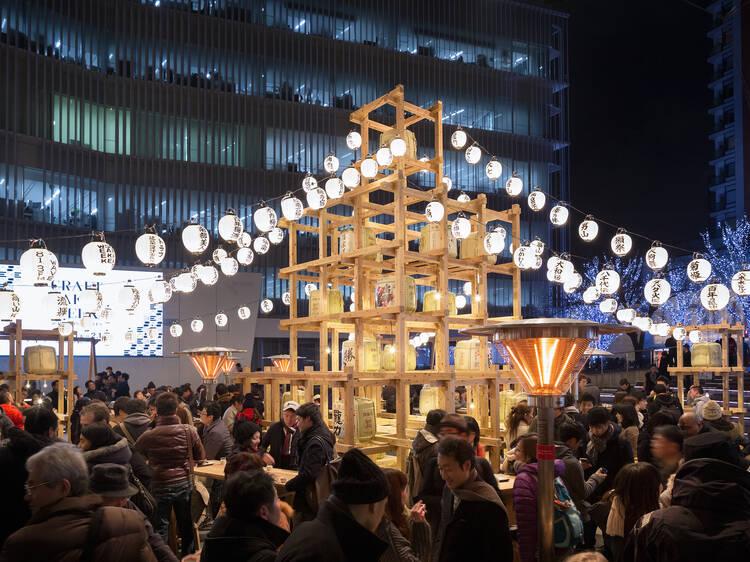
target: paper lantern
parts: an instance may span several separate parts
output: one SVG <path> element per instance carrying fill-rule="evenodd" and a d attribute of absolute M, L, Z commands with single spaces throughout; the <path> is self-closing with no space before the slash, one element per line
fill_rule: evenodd
<path fill-rule="evenodd" d="M 339 167 L 339 161 L 337 157 L 330 152 L 329 155 L 324 159 L 323 166 L 325 171 L 331 174 L 335 173 Z"/>
<path fill-rule="evenodd" d="M 393 160 L 393 156 L 389 148 L 383 147 L 376 152 L 375 157 L 376 161 L 379 166 L 386 167 L 391 165 Z"/>
<path fill-rule="evenodd" d="M 521 269 L 530 269 L 535 260 L 536 256 L 533 249 L 530 247 L 525 245 L 521 245 L 514 250 L 513 255 L 513 261 L 516 266 Z"/>
<path fill-rule="evenodd" d="M 266 313 L 270 313 L 273 309 L 273 303 L 270 299 L 266 298 L 261 301 L 260 306 L 262 312 L 268 314 Z"/>
<path fill-rule="evenodd" d="M 557 283 L 563 284 L 571 278 L 575 272 L 575 269 L 572 263 L 568 260 L 553 256 L 547 262 L 547 266 L 548 272 L 547 277 L 549 281 Z M 594 301 L 599 297 L 598 292 Z"/>
<path fill-rule="evenodd" d="M 653 324 L 652 320 L 647 317 L 636 317 L 633 322 L 633 325 L 642 331 L 648 331 L 652 328 Z"/>
<path fill-rule="evenodd" d="M 345 191 L 345 186 L 343 182 L 340 178 L 332 177 L 326 180 L 325 186 L 325 190 L 328 198 L 333 199 L 339 199 L 344 195 Z"/>
<path fill-rule="evenodd" d="M 546 204 L 546 196 L 538 187 L 530 193 L 527 200 L 529 208 L 533 211 L 542 211 Z"/>
<path fill-rule="evenodd" d="M 693 260 L 688 263 L 686 270 L 688 279 L 696 283 L 701 283 L 707 280 L 711 275 L 712 267 L 709 261 L 703 258 L 698 254 L 696 254 Z"/>
<path fill-rule="evenodd" d="M 199 254 L 203 252 L 208 248 L 210 240 L 208 230 L 202 226 L 197 224 L 190 224 L 183 229 L 182 234 L 182 239 L 184 247 L 191 253 L 195 254 Z"/>
<path fill-rule="evenodd" d="M 73 333 L 73 324 L 69 322 L 61 322 L 58 326 L 58 332 L 61 336 L 66 337 Z"/>
<path fill-rule="evenodd" d="M 657 335 L 661 337 L 665 337 L 669 336 L 671 329 L 671 328 L 668 323 L 662 322 L 656 324 L 656 331 Z"/>
<path fill-rule="evenodd" d="M 498 227 L 497 228 L 487 233 L 484 238 L 484 249 L 489 254 L 499 254 L 504 250 L 506 238 L 505 228 Z"/>
<path fill-rule="evenodd" d="M 460 294 L 460 295 L 456 295 L 455 302 L 457 309 L 461 309 L 465 308 L 467 304 L 467 300 L 466 296 Z"/>
<path fill-rule="evenodd" d="M 268 240 L 273 244 L 278 245 L 283 241 L 284 237 L 284 231 L 278 227 L 274 227 L 267 235 Z"/>
<path fill-rule="evenodd" d="M 213 262 L 218 265 L 220 265 L 221 261 L 227 257 L 228 255 L 227 251 L 220 247 L 213 251 L 212 256 Z"/>
<path fill-rule="evenodd" d="M 579 236 L 583 241 L 590 242 L 594 240 L 597 237 L 599 228 L 597 222 L 589 215 L 579 226 L 578 233 L 579 231 Z"/>
<path fill-rule="evenodd" d="M 516 172 L 513 173 L 515 174 L 506 181 L 506 192 L 511 196 L 517 196 L 522 192 L 523 188 L 523 182 L 520 178 L 516 176 Z"/>
<path fill-rule="evenodd" d="M 285 291 L 282 295 L 282 303 L 288 307 L 291 303 L 291 298 L 290 293 L 289 291 Z"/>
<path fill-rule="evenodd" d="M 501 177 L 502 173 L 502 164 L 494 157 L 486 164 L 485 171 L 486 174 L 489 179 L 494 181 Z"/>
<path fill-rule="evenodd" d="M 743 265 L 743 269 L 734 274 L 731 280 L 731 286 L 733 291 L 740 296 L 746 296 L 750 295 L 750 271 L 744 263 Z"/>
<path fill-rule="evenodd" d="M 96 314 L 101 311 L 103 304 L 103 296 L 101 292 L 94 288 L 85 288 L 82 292 L 79 300 L 82 312 L 85 314 Z"/>
<path fill-rule="evenodd" d="M 236 243 L 239 248 L 248 248 L 252 246 L 252 237 L 247 231 L 243 231 L 243 232 L 237 240 Z"/>
<path fill-rule="evenodd" d="M 0 321 L 8 322 L 14 320 L 21 311 L 21 301 L 19 296 L 12 291 L 5 289 L 0 289 Z"/>
<path fill-rule="evenodd" d="M 724 285 L 719 283 L 714 282 L 704 286 L 700 293 L 700 297 L 701 303 L 706 310 L 713 311 L 718 311 L 724 309 L 727 305 L 729 301 L 730 295 L 729 289 Z"/>
<path fill-rule="evenodd" d="M 401 157 L 406 154 L 407 146 L 405 141 L 401 138 L 397 136 L 391 142 L 389 146 L 390 151 L 393 157 Z"/>
<path fill-rule="evenodd" d="M 457 198 L 457 202 L 467 203 L 470 202 L 470 198 L 465 192 L 461 192 Z"/>
<path fill-rule="evenodd" d="M 242 222 L 239 217 L 235 214 L 233 210 L 229 209 L 223 217 L 218 221 L 218 231 L 221 238 L 229 242 L 236 242 L 244 229 Z M 267 212 L 267 210 L 272 212 L 274 221 L 275 221 L 275 213 L 272 209 L 265 207 L 257 210 L 256 213 L 263 214 Z M 258 220 L 254 221 L 258 226 Z"/>
<path fill-rule="evenodd" d="M 315 284 L 311 283 L 307 283 L 304 287 L 304 291 L 306 296 L 309 297 L 312 291 L 317 290 L 317 286 Z"/>
<path fill-rule="evenodd" d="M 561 205 L 555 205 L 550 212 L 550 220 L 553 225 L 558 226 L 562 226 L 566 224 L 568 220 L 569 216 L 569 212 L 567 208 Z"/>
<path fill-rule="evenodd" d="M 304 210 L 304 206 L 301 200 L 290 193 L 288 193 L 281 199 L 281 208 L 282 214 L 288 221 L 295 221 L 301 218 Z"/>
<path fill-rule="evenodd" d="M 674 328 L 672 334 L 675 340 L 680 341 L 684 340 L 687 335 L 687 330 L 683 327 L 679 326 Z"/>
<path fill-rule="evenodd" d="M 432 201 L 426 205 L 425 212 L 425 216 L 429 222 L 438 222 L 443 219 L 444 213 L 444 206 L 440 202 L 436 201 Z"/>
<path fill-rule="evenodd" d="M 226 314 L 222 312 L 220 312 L 215 315 L 214 319 L 217 327 L 224 327 L 226 326 L 228 322 L 228 318 Z"/>
<path fill-rule="evenodd" d="M 190 326 L 192 331 L 196 333 L 200 333 L 203 329 L 204 325 L 203 321 L 199 318 L 194 318 L 191 322 Z"/>
<path fill-rule="evenodd" d="M 619 322 L 626 323 L 632 323 L 636 316 L 636 312 L 633 308 L 628 307 L 622 308 L 617 311 L 616 317 Z"/>
<path fill-rule="evenodd" d="M 155 233 L 145 233 L 138 237 L 135 244 L 135 249 L 136 255 L 141 262 L 148 266 L 155 266 L 162 262 L 166 255 L 166 245 L 163 239 Z"/>
<path fill-rule="evenodd" d="M 318 183 L 316 179 L 308 172 L 304 178 L 303 177 L 302 184 L 303 190 L 306 192 L 312 191 L 318 187 Z"/>
<path fill-rule="evenodd" d="M 197 275 L 198 280 L 207 286 L 213 286 L 218 282 L 219 278 L 219 273 L 216 267 L 212 265 L 207 265 L 200 268 Z M 243 250 L 248 250 L 245 248 L 241 248 L 238 253 Z"/>
<path fill-rule="evenodd" d="M 466 145 L 468 138 L 465 132 L 459 127 L 451 134 L 450 140 L 452 147 L 456 149 L 461 149 Z"/>
<path fill-rule="evenodd" d="M 454 220 L 451 225 L 451 230 L 453 234 L 456 239 L 464 239 L 468 237 L 471 232 L 471 226 L 470 222 L 464 215 L 460 213 Z"/>
<path fill-rule="evenodd" d="M 312 209 L 317 210 L 321 209 L 326 206 L 327 200 L 327 196 L 325 191 L 321 188 L 317 188 L 307 193 L 306 199 L 308 204 Z"/>
<path fill-rule="evenodd" d="M 661 246 L 658 242 L 654 242 L 651 248 L 646 252 L 646 265 L 653 270 L 661 270 L 666 266 L 669 257 L 666 249 Z"/>
<path fill-rule="evenodd" d="M 541 239 L 537 238 L 528 245 L 533 249 L 536 256 L 540 256 L 544 253 L 545 245 Z"/>
<path fill-rule="evenodd" d="M 463 294 L 470 297 L 472 295 L 473 287 L 471 281 L 467 281 L 463 283 L 462 290 Z"/>
<path fill-rule="evenodd" d="M 121 288 L 118 293 L 118 302 L 127 312 L 132 312 L 137 308 L 140 303 L 140 292 L 132 285 L 128 284 Z"/>
<path fill-rule="evenodd" d="M 86 270 L 87 270 L 95 276 L 104 276 L 113 269 L 116 260 L 115 249 L 105 241 L 102 239 L 87 243 L 83 248 L 81 254 L 82 262 Z"/>
<path fill-rule="evenodd" d="M 239 264 L 246 266 L 251 265 L 254 259 L 254 252 L 249 248 L 240 248 L 236 254 L 236 258 Z"/>
<path fill-rule="evenodd" d="M 269 251 L 270 247 L 270 243 L 267 238 L 262 236 L 258 236 L 253 242 L 253 248 L 255 252 L 259 255 L 264 255 Z"/>
<path fill-rule="evenodd" d="M 49 313 L 51 321 L 60 321 L 68 317 L 69 302 L 66 296 L 61 293 L 56 291 L 53 291 L 48 293 L 44 300 L 44 307 Z"/>
<path fill-rule="evenodd" d="M 172 295 L 172 289 L 168 282 L 161 280 L 157 280 L 152 283 L 147 292 L 148 299 L 151 304 L 161 304 L 169 301 Z"/>
<path fill-rule="evenodd" d="M 352 150 L 356 150 L 360 148 L 362 144 L 362 138 L 359 132 L 355 131 L 350 131 L 347 135 L 345 140 L 348 148 Z"/>
<path fill-rule="evenodd" d="M 652 321 L 652 323 L 648 330 L 649 334 L 653 336 L 657 336 L 658 334 L 658 324 Z"/>
<path fill-rule="evenodd" d="M 55 255 L 44 247 L 38 246 L 44 244 L 43 240 L 33 242 L 39 247 L 33 247 L 23 253 L 21 256 L 19 264 L 23 281 L 38 287 L 46 287 L 54 278 L 58 268 L 58 261 Z"/>
<path fill-rule="evenodd" d="M 702 342 L 704 338 L 702 332 L 699 330 L 693 330 L 689 332 L 689 336 L 688 337 L 690 342 L 695 344 L 696 343 L 700 343 Z"/>
<path fill-rule="evenodd" d="M 268 232 L 277 226 L 278 220 L 275 210 L 268 206 L 264 206 L 254 211 L 253 216 L 254 223 L 257 229 L 262 232 Z"/>
<path fill-rule="evenodd" d="M 621 283 L 621 279 L 619 273 L 613 269 L 604 269 L 597 274 L 595 282 L 598 290 L 602 295 L 611 295 L 617 292 Z"/>
<path fill-rule="evenodd" d="M 371 158 L 366 158 L 361 162 L 360 169 L 361 176 L 369 179 L 373 178 L 377 175 L 378 169 L 378 163 L 375 159 Z"/>
<path fill-rule="evenodd" d="M 342 174 L 342 180 L 345 186 L 351 189 L 357 187 L 360 183 L 360 173 L 356 168 L 350 167 L 344 170 Z"/>
<path fill-rule="evenodd" d="M 611 249 L 614 254 L 621 257 L 627 255 L 631 251 L 633 243 L 632 237 L 621 229 L 620 229 L 616 235 L 611 239 Z"/>
<path fill-rule="evenodd" d="M 353 301 L 349 306 L 349 310 L 350 312 L 354 312 L 355 310 L 355 304 Z"/>
<path fill-rule="evenodd" d="M 468 164 L 473 165 L 477 164 L 481 159 L 481 154 L 482 156 L 481 149 L 476 145 L 472 145 L 466 149 L 465 154 L 465 159 Z"/>
<path fill-rule="evenodd" d="M 613 314 L 617 309 L 617 301 L 613 298 L 606 298 L 601 301 L 599 305 L 600 311 L 605 314 Z"/>
<path fill-rule="evenodd" d="M 452 180 L 448 177 L 447 176 L 443 176 L 442 180 L 442 184 L 443 184 L 447 192 L 449 191 L 453 188 L 453 184 Z"/>
<path fill-rule="evenodd" d="M 174 285 L 173 289 L 179 292 L 188 294 L 193 292 L 197 286 L 197 278 L 189 272 L 183 272 L 178 275 L 174 280 Z"/>
<path fill-rule="evenodd" d="M 580 273 L 574 271 L 563 284 L 563 289 L 565 293 L 570 294 L 574 293 L 583 283 L 583 279 Z"/>
<path fill-rule="evenodd" d="M 669 298 L 671 294 L 671 286 L 666 279 L 658 278 L 654 278 L 647 282 L 644 288 L 644 294 L 647 302 L 652 305 L 659 306 L 665 303 Z"/>
<path fill-rule="evenodd" d="M 586 304 L 591 304 L 597 300 L 600 296 L 599 292 L 595 286 L 589 286 L 583 293 L 582 298 Z"/>
<path fill-rule="evenodd" d="M 251 314 L 251 311 L 249 307 L 245 306 L 240 306 L 237 311 L 238 316 L 241 320 L 245 320 L 250 318 Z"/>
<path fill-rule="evenodd" d="M 233 257 L 228 257 L 221 261 L 220 267 L 223 274 L 227 276 L 234 276 L 238 272 L 239 268 L 239 264 L 237 260 Z"/>

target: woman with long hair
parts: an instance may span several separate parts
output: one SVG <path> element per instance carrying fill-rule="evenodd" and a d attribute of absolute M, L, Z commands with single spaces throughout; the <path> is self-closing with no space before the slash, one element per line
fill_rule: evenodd
<path fill-rule="evenodd" d="M 630 442 L 633 453 L 636 454 L 639 434 L 637 413 L 635 407 L 630 403 L 620 402 L 613 405 L 612 410 L 612 414 L 615 420 L 622 430 L 621 435 Z"/>
<path fill-rule="evenodd" d="M 410 511 L 405 507 L 407 478 L 404 473 L 395 469 L 385 468 L 384 473 L 390 485 L 390 489 L 383 518 L 376 532 L 377 536 L 390 545 L 380 558 L 380 562 L 425 562 L 429 560 L 431 549 L 431 534 L 430 527 L 425 518 L 425 506 L 421 501 L 417 502 Z"/>
<path fill-rule="evenodd" d="M 506 431 L 505 442 L 510 443 L 514 441 L 519 437 L 528 433 L 530 425 L 532 421 L 531 408 L 525 404 L 518 404 L 512 408 L 506 421 Z"/>

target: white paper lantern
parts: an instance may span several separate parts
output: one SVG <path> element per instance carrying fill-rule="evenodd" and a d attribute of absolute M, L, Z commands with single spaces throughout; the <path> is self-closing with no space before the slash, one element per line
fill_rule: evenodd
<path fill-rule="evenodd" d="M 391 142 L 389 146 L 390 151 L 393 157 L 401 157 L 406 154 L 407 146 L 405 141 L 401 138 L 397 136 Z"/>
<path fill-rule="evenodd" d="M 470 202 L 470 198 L 465 192 L 461 192 L 457 198 L 458 203 L 459 202 L 466 203 Z"/>
<path fill-rule="evenodd" d="M 471 226 L 470 222 L 466 217 L 461 214 L 460 213 L 452 223 L 451 230 L 453 234 L 456 239 L 464 239 L 468 237 L 471 232 Z"/>
<path fill-rule="evenodd" d="M 657 336 L 658 334 L 658 324 L 652 322 L 652 323 L 648 330 L 649 334 L 653 336 Z"/>
<path fill-rule="evenodd" d="M 452 147 L 456 149 L 460 149 L 464 147 L 468 139 L 466 134 L 459 126 L 452 134 L 450 138 L 451 143 Z"/>
<path fill-rule="evenodd" d="M 513 255 L 513 261 L 516 266 L 521 269 L 530 269 L 535 261 L 537 259 L 533 249 L 529 246 L 521 245 L 514 250 Z"/>
<path fill-rule="evenodd" d="M 184 247 L 191 253 L 195 254 L 199 254 L 205 251 L 208 248 L 210 241 L 209 231 L 202 226 L 197 224 L 190 224 L 183 229 L 182 234 L 182 239 Z"/>
<path fill-rule="evenodd" d="M 162 262 L 166 255 L 166 245 L 163 239 L 155 233 L 145 233 L 138 237 L 135 244 L 135 249 L 136 255 L 141 262 L 148 266 L 155 266 Z"/>
<path fill-rule="evenodd" d="M 236 258 L 239 264 L 246 266 L 251 265 L 254 259 L 254 252 L 249 248 L 240 248 L 236 254 Z"/>
<path fill-rule="evenodd" d="M 81 254 L 83 265 L 89 272 L 96 276 L 104 276 L 113 269 L 116 259 L 115 251 L 113 247 L 103 240 L 88 242 L 83 248 Z"/>
<path fill-rule="evenodd" d="M 197 275 L 198 280 L 207 286 L 213 286 L 218 282 L 219 278 L 219 273 L 216 267 L 212 265 L 208 265 L 200 268 Z M 244 250 L 249 250 L 245 248 L 239 248 L 238 253 Z"/>
<path fill-rule="evenodd" d="M 689 262 L 686 269 L 688 279 L 696 283 L 701 283 L 707 280 L 711 275 L 712 267 L 709 261 L 697 255 L 696 255 L 694 259 Z"/>
<path fill-rule="evenodd" d="M 331 174 L 335 173 L 339 168 L 339 160 L 336 156 L 331 153 L 324 159 L 323 166 L 325 171 Z"/>
<path fill-rule="evenodd" d="M 354 312 L 356 308 L 354 302 L 351 302 L 349 306 L 349 310 L 350 312 Z"/>
<path fill-rule="evenodd" d="M 262 232 L 268 232 L 277 226 L 278 222 L 277 215 L 273 208 L 265 206 L 258 209 L 256 209 L 253 215 L 254 223 L 257 229 Z"/>
<path fill-rule="evenodd" d="M 288 307 L 291 303 L 291 296 L 289 291 L 285 291 L 282 295 L 282 303 Z"/>
<path fill-rule="evenodd" d="M 258 236 L 253 242 L 253 248 L 255 252 L 259 255 L 264 255 L 269 251 L 270 247 L 270 243 L 267 238 L 262 236 Z"/>
<path fill-rule="evenodd" d="M 179 292 L 188 294 L 193 292 L 197 286 L 197 278 L 189 272 L 183 272 L 177 276 L 174 280 L 174 284 L 173 289 Z"/>
<path fill-rule="evenodd" d="M 118 291 L 118 302 L 127 312 L 132 312 L 137 308 L 140 303 L 140 292 L 132 285 L 125 285 Z"/>
<path fill-rule="evenodd" d="M 266 298 L 261 301 L 260 306 L 262 312 L 268 314 L 266 313 L 270 313 L 273 309 L 273 303 L 270 299 Z"/>
<path fill-rule="evenodd" d="M 360 148 L 362 144 L 362 138 L 359 132 L 351 130 L 346 137 L 346 143 L 348 148 L 352 150 L 356 150 Z"/>
<path fill-rule="evenodd" d="M 583 241 L 590 242 L 594 240 L 597 237 L 599 228 L 597 222 L 593 218 L 589 216 L 580 224 L 578 230 L 579 236 Z"/>
<path fill-rule="evenodd" d="M 306 199 L 308 204 L 312 209 L 317 210 L 321 209 L 326 206 L 327 200 L 327 196 L 325 191 L 321 188 L 317 188 L 307 193 Z"/>
<path fill-rule="evenodd" d="M 22 254 L 19 263 L 23 281 L 27 283 L 33 283 L 34 286 L 41 287 L 45 287 L 53 280 L 58 268 L 58 261 L 55 255 L 50 251 L 43 247 L 30 248 Z"/>
<path fill-rule="evenodd" d="M 671 328 L 668 323 L 662 322 L 656 324 L 656 329 L 657 335 L 661 337 L 665 337 L 669 336 L 671 329 Z"/>
<path fill-rule="evenodd" d="M 247 231 L 243 231 L 243 232 L 237 240 L 236 243 L 239 248 L 247 248 L 251 247 L 252 243 L 252 237 Z"/>
<path fill-rule="evenodd" d="M 467 281 L 463 283 L 462 290 L 463 294 L 470 297 L 473 293 L 472 294 L 473 289 L 471 281 Z"/>
<path fill-rule="evenodd" d="M 157 280 L 152 283 L 148 290 L 147 294 L 150 304 L 160 304 L 168 302 L 172 295 L 172 289 L 168 282 L 161 280 Z"/>
<path fill-rule="evenodd" d="M 684 327 L 678 326 L 673 329 L 672 334 L 675 340 L 680 341 L 684 340 L 687 335 L 687 331 Z"/>
<path fill-rule="evenodd" d="M 564 284 L 572 277 L 575 272 L 575 269 L 573 265 L 569 260 L 554 256 L 547 261 L 547 266 L 548 272 L 547 277 L 549 281 L 565 285 Z M 596 298 L 599 297 L 598 293 Z"/>
<path fill-rule="evenodd" d="M 529 208 L 533 211 L 537 212 L 543 210 L 546 204 L 546 195 L 538 187 L 530 193 L 527 200 Z"/>
<path fill-rule="evenodd" d="M 486 174 L 489 179 L 494 181 L 498 179 L 502 174 L 502 165 L 495 157 L 486 164 L 485 171 Z"/>
<path fill-rule="evenodd" d="M 646 265 L 653 270 L 659 270 L 665 267 L 669 258 L 667 250 L 655 242 L 646 254 Z"/>
<path fill-rule="evenodd" d="M 249 307 L 243 305 L 238 308 L 237 312 L 238 316 L 241 320 L 245 320 L 251 317 L 251 311 Z"/>
<path fill-rule="evenodd" d="M 536 256 L 533 264 L 531 267 L 532 270 L 536 270 L 541 269 L 542 266 L 544 262 L 541 256 Z"/>
<path fill-rule="evenodd" d="M 477 164 L 481 159 L 481 154 L 482 156 L 481 150 L 478 146 L 472 145 L 466 149 L 465 154 L 465 159 L 468 164 L 473 165 Z"/>
<path fill-rule="evenodd" d="M 316 179 L 308 172 L 304 178 L 303 177 L 302 184 L 303 190 L 306 192 L 316 189 L 318 187 L 318 183 Z"/>
<path fill-rule="evenodd" d="M 214 320 L 217 327 L 224 327 L 226 326 L 228 322 L 228 318 L 226 314 L 222 312 L 218 312 L 215 316 Z"/>
<path fill-rule="evenodd" d="M 425 212 L 425 216 L 429 222 L 438 222 L 443 219 L 444 213 L 444 206 L 440 202 L 436 201 L 432 201 L 426 205 Z"/>
<path fill-rule="evenodd" d="M 467 304 L 467 300 L 466 296 L 460 294 L 455 297 L 455 302 L 457 309 L 461 309 L 465 308 Z"/>
<path fill-rule="evenodd" d="M 284 237 L 284 231 L 278 227 L 274 227 L 267 235 L 268 240 L 273 244 L 278 245 L 283 241 Z"/>
<path fill-rule="evenodd" d="M 378 165 L 382 167 L 386 167 L 391 165 L 393 160 L 393 156 L 389 148 L 385 147 L 381 147 L 376 153 L 375 158 Z"/>
<path fill-rule="evenodd" d="M 354 189 L 356 187 L 360 184 L 360 174 L 358 170 L 354 167 L 350 167 L 345 169 L 342 173 L 342 180 L 345 186 L 350 189 Z"/>
<path fill-rule="evenodd" d="M 228 257 L 221 261 L 220 267 L 223 274 L 227 276 L 234 276 L 238 272 L 239 268 L 239 264 L 237 260 L 233 257 Z"/>
<path fill-rule="evenodd" d="M 625 307 L 627 308 L 622 308 L 617 311 L 616 316 L 617 320 L 622 323 L 626 323 L 627 324 L 632 323 L 636 316 L 636 313 L 634 309 L 629 307 Z"/>
<path fill-rule="evenodd" d="M 212 254 L 212 259 L 215 264 L 220 265 L 221 261 L 227 257 L 228 255 L 227 251 L 223 248 L 219 247 L 214 250 Z"/>
<path fill-rule="evenodd" d="M 6 322 L 14 320 L 21 311 L 21 301 L 19 296 L 15 292 L 5 289 L 0 289 L 0 321 Z"/>
<path fill-rule="evenodd" d="M 700 297 L 701 303 L 706 310 L 713 311 L 718 311 L 724 309 L 727 305 L 729 301 L 730 295 L 729 289 L 724 285 L 719 283 L 714 282 L 704 286 L 700 293 Z"/>
<path fill-rule="evenodd" d="M 327 195 L 330 199 L 339 199 L 344 195 L 345 191 L 345 186 L 343 182 L 340 178 L 332 177 L 326 180 L 325 186 L 325 190 Z"/>
<path fill-rule="evenodd" d="M 746 296 L 750 295 L 750 271 L 746 268 L 747 266 L 743 264 L 743 269 L 734 274 L 731 280 L 731 286 L 733 291 L 740 296 Z"/>
<path fill-rule="evenodd" d="M 600 302 L 599 307 L 601 313 L 608 314 L 613 314 L 617 309 L 617 301 L 613 298 L 606 298 Z"/>
<path fill-rule="evenodd" d="M 301 200 L 290 193 L 288 193 L 281 199 L 281 210 L 284 217 L 290 221 L 295 221 L 301 218 L 304 210 L 304 206 Z"/>
<path fill-rule="evenodd" d="M 453 184 L 452 180 L 448 177 L 443 175 L 442 182 L 446 190 L 446 192 L 451 191 L 452 187 L 453 189 Z"/>
<path fill-rule="evenodd" d="M 69 322 L 61 322 L 58 326 L 58 332 L 61 336 L 66 337 L 73 333 L 73 324 Z"/>
<path fill-rule="evenodd" d="M 598 273 L 596 277 L 596 284 L 597 288 L 602 295 L 611 295 L 617 292 L 621 283 L 621 279 L 619 273 L 613 269 L 604 269 Z"/>
<path fill-rule="evenodd" d="M 238 216 L 230 208 L 226 213 L 218 222 L 218 231 L 221 238 L 229 242 L 236 242 L 244 229 L 242 222 Z M 255 211 L 259 215 L 267 215 L 267 211 L 271 211 L 274 222 L 276 220 L 275 213 L 271 208 L 264 207 Z M 270 216 L 263 216 L 260 221 L 270 219 Z M 260 223 L 255 219 L 256 226 Z"/>
<path fill-rule="evenodd" d="M 377 175 L 378 169 L 378 164 L 376 160 L 372 158 L 366 158 L 361 162 L 360 170 L 361 176 L 369 179 L 373 178 Z"/>
<path fill-rule="evenodd" d="M 669 298 L 671 294 L 671 286 L 666 279 L 658 278 L 654 278 L 647 282 L 644 288 L 644 295 L 648 303 L 655 306 L 659 306 L 665 303 Z"/>
<path fill-rule="evenodd" d="M 689 332 L 689 341 L 694 344 L 696 343 L 700 343 L 702 342 L 704 338 L 702 332 L 699 330 L 693 330 Z"/>
<path fill-rule="evenodd" d="M 583 279 L 580 273 L 574 271 L 563 284 L 563 289 L 565 293 L 570 294 L 574 293 L 583 283 Z"/>
<path fill-rule="evenodd" d="M 305 295 L 309 298 L 312 291 L 317 290 L 317 286 L 315 284 L 311 283 L 307 283 L 304 288 Z"/>
<path fill-rule="evenodd" d="M 514 171 L 514 175 L 506 181 L 506 192 L 511 196 L 518 196 L 522 192 L 523 188 L 523 182 L 520 178 L 516 176 Z"/>
<path fill-rule="evenodd" d="M 616 255 L 622 257 L 626 255 L 631 251 L 633 244 L 632 237 L 623 231 L 618 231 L 618 233 L 612 238 L 610 243 L 612 252 Z"/>
<path fill-rule="evenodd" d="M 642 331 L 646 332 L 651 330 L 653 326 L 653 321 L 648 317 L 639 317 L 634 320 L 633 324 Z"/>
<path fill-rule="evenodd" d="M 192 331 L 198 333 L 202 331 L 204 326 L 204 325 L 203 321 L 199 318 L 194 318 L 191 322 L 190 326 Z"/>
<path fill-rule="evenodd" d="M 591 304 L 597 300 L 600 296 L 599 292 L 595 286 L 589 286 L 583 293 L 582 298 L 586 304 Z"/>
<path fill-rule="evenodd" d="M 103 304 L 103 296 L 101 292 L 94 288 L 87 288 L 82 291 L 80 298 L 81 311 L 85 314 L 96 314 L 101 311 Z"/>
<path fill-rule="evenodd" d="M 537 238 L 530 242 L 529 246 L 533 249 L 536 256 L 540 256 L 544 253 L 545 245 L 541 239 Z"/>
<path fill-rule="evenodd" d="M 555 205 L 550 212 L 550 220 L 553 225 L 558 226 L 562 226 L 566 224 L 568 220 L 569 216 L 569 212 L 566 206 L 559 205 Z"/>
<path fill-rule="evenodd" d="M 498 226 L 497 228 L 487 233 L 484 238 L 484 245 L 485 251 L 489 254 L 499 254 L 504 250 L 506 238 L 505 230 Z M 497 229 L 503 229 L 501 231 Z"/>

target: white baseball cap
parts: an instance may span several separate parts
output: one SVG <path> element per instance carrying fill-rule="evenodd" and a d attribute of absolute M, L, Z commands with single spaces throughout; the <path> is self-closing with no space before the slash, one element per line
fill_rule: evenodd
<path fill-rule="evenodd" d="M 283 405 L 283 411 L 290 410 L 296 411 L 300 406 L 296 401 L 290 401 L 292 400 L 285 402 Z"/>

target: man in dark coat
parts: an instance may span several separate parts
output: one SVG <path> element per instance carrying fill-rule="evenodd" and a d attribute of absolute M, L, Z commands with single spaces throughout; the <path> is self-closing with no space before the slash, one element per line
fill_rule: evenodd
<path fill-rule="evenodd" d="M 654 386 L 654 397 L 648 401 L 647 410 L 649 417 L 658 411 L 666 411 L 671 414 L 674 419 L 674 423 L 677 423 L 683 412 L 683 409 L 678 398 L 668 392 L 667 386 L 660 382 Z"/>
<path fill-rule="evenodd" d="M 297 467 L 296 449 L 300 434 L 298 428 L 296 410 L 300 407 L 296 401 L 288 401 L 283 405 L 282 420 L 273 423 L 262 437 L 260 449 L 263 453 L 267 453 L 273 460 L 273 467 L 287 469 L 293 469 Z"/>
<path fill-rule="evenodd" d="M 293 534 L 287 540 L 278 555 L 278 562 L 377 562 L 388 546 L 375 535 L 384 513 L 389 490 L 389 485 L 384 473 L 374 462 L 358 449 L 352 449 L 342 456 L 338 474 L 332 485 L 332 495 L 323 503 L 315 519 L 295 527 Z"/>
<path fill-rule="evenodd" d="M 554 426 L 554 439 L 559 441 L 560 439 L 559 431 L 561 426 L 565 424 L 570 424 L 575 422 L 574 418 L 567 414 L 564 407 L 556 407 L 554 410 L 554 418 L 553 422 Z M 529 427 L 528 433 L 537 433 L 538 422 L 536 416 L 532 421 Z"/>
<path fill-rule="evenodd" d="M 296 511 L 295 516 L 295 524 L 313 519 L 316 515 L 314 507 L 308 504 L 305 491 L 310 487 L 314 488 L 315 480 L 322 469 L 333 458 L 335 439 L 328 428 L 323 422 L 320 410 L 314 403 L 307 403 L 300 406 L 296 411 L 298 419 L 298 427 L 301 435 L 297 443 L 298 475 L 285 483 L 286 490 L 295 492 L 293 506 Z"/>
<path fill-rule="evenodd" d="M 513 550 L 506 509 L 494 489 L 481 479 L 476 473 L 473 446 L 457 436 L 444 436 L 438 445 L 438 463 L 445 482 L 441 506 L 441 518 L 435 546 L 433 560 L 437 562 L 464 560 L 494 560 L 502 562 L 513 560 Z"/>
<path fill-rule="evenodd" d="M 427 464 L 430 460 L 437 457 L 437 447 L 440 421 L 446 414 L 445 410 L 437 409 L 433 409 L 427 413 L 425 427 L 419 430 L 413 440 L 408 460 L 406 473 L 407 477 L 407 490 L 410 496 L 410 500 L 414 501 L 421 488 Z"/>

